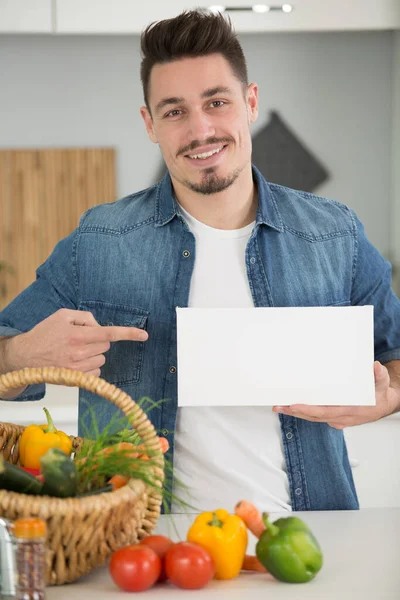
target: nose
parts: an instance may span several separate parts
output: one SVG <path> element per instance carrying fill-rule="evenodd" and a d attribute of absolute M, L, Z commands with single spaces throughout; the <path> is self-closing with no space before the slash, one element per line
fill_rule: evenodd
<path fill-rule="evenodd" d="M 192 140 L 198 140 L 203 141 L 211 137 L 215 137 L 215 128 L 212 116 L 201 110 L 192 111 L 189 117 L 188 122 L 188 137 Z"/>

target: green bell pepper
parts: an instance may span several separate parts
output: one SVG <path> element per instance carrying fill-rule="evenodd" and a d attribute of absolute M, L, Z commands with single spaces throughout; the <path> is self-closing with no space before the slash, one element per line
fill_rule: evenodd
<path fill-rule="evenodd" d="M 299 518 L 291 516 L 291 517 L 281 518 L 273 522 L 274 527 L 279 527 L 279 529 L 285 529 L 289 528 L 302 529 L 310 531 L 310 530 L 307 524 Z M 264 512 L 263 517 L 264 522 L 268 518 Z"/>
<path fill-rule="evenodd" d="M 297 517 L 281 518 L 271 524 L 268 518 L 268 513 L 263 513 L 263 519 L 266 529 L 262 534 L 256 546 L 256 556 L 262 564 L 275 578 L 285 582 L 296 583 L 308 582 L 314 578 L 321 568 L 323 563 L 323 557 L 321 549 L 316 539 L 306 524 Z"/>

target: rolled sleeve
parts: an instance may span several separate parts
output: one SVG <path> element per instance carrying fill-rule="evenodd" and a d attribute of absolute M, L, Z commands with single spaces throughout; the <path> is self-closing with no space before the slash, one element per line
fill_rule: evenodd
<path fill-rule="evenodd" d="M 391 287 L 392 279 L 392 266 L 368 240 L 362 224 L 352 212 L 356 229 L 355 250 L 353 268 L 352 305 L 374 305 L 374 339 L 375 359 L 384 362 L 400 359 L 400 301 Z"/>
<path fill-rule="evenodd" d="M 28 386 L 21 394 L 11 399 L 0 399 L 0 401 L 4 402 L 25 401 L 32 401 L 41 400 L 45 395 L 45 384 L 34 384 Z M 0 336 L 13 337 L 24 332 L 17 329 L 0 323 Z"/>
<path fill-rule="evenodd" d="M 376 355 L 375 358 L 377 360 L 383 364 L 393 360 L 400 360 L 400 349 L 393 349 L 395 350 L 390 350 L 381 354 Z"/>
<path fill-rule="evenodd" d="M 4 324 L 0 323 L 0 337 L 13 337 L 22 333 L 22 331 Z"/>
<path fill-rule="evenodd" d="M 0 336 L 11 337 L 28 332 L 39 323 L 61 308 L 77 309 L 77 288 L 76 249 L 78 237 L 78 230 L 75 230 L 72 234 L 59 242 L 50 256 L 36 271 L 36 280 L 8 304 L 0 313 Z M 12 399 L 11 401 L 29 401 L 42 399 L 45 394 L 45 384 L 36 384 L 27 387 L 22 394 Z"/>

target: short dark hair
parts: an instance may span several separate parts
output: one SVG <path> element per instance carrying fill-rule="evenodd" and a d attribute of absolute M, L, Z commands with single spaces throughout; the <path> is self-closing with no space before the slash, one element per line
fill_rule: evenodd
<path fill-rule="evenodd" d="M 141 71 L 141 78 L 146 106 L 149 108 L 149 84 L 151 72 L 154 65 L 170 62 L 184 58 L 205 56 L 218 53 L 224 56 L 230 65 L 235 75 L 244 85 L 248 85 L 248 77 L 246 61 L 242 48 L 234 31 L 231 21 L 220 13 L 214 13 L 206 10 L 196 9 L 198 10 L 185 11 L 173 18 L 151 23 L 143 32 L 141 36 L 141 50 L 142 54 Z"/>

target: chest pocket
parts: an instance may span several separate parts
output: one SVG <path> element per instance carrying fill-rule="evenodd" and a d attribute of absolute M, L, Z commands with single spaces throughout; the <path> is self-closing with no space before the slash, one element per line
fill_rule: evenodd
<path fill-rule="evenodd" d="M 105 353 L 106 363 L 101 369 L 101 377 L 110 383 L 119 386 L 138 383 L 140 379 L 143 359 L 145 342 L 127 341 L 112 342 L 109 351 Z M 134 327 L 146 330 L 147 326 L 148 312 L 143 310 L 116 304 L 91 301 L 86 301 L 79 304 L 79 310 L 91 312 L 98 323 L 103 326 L 114 326 Z"/>

